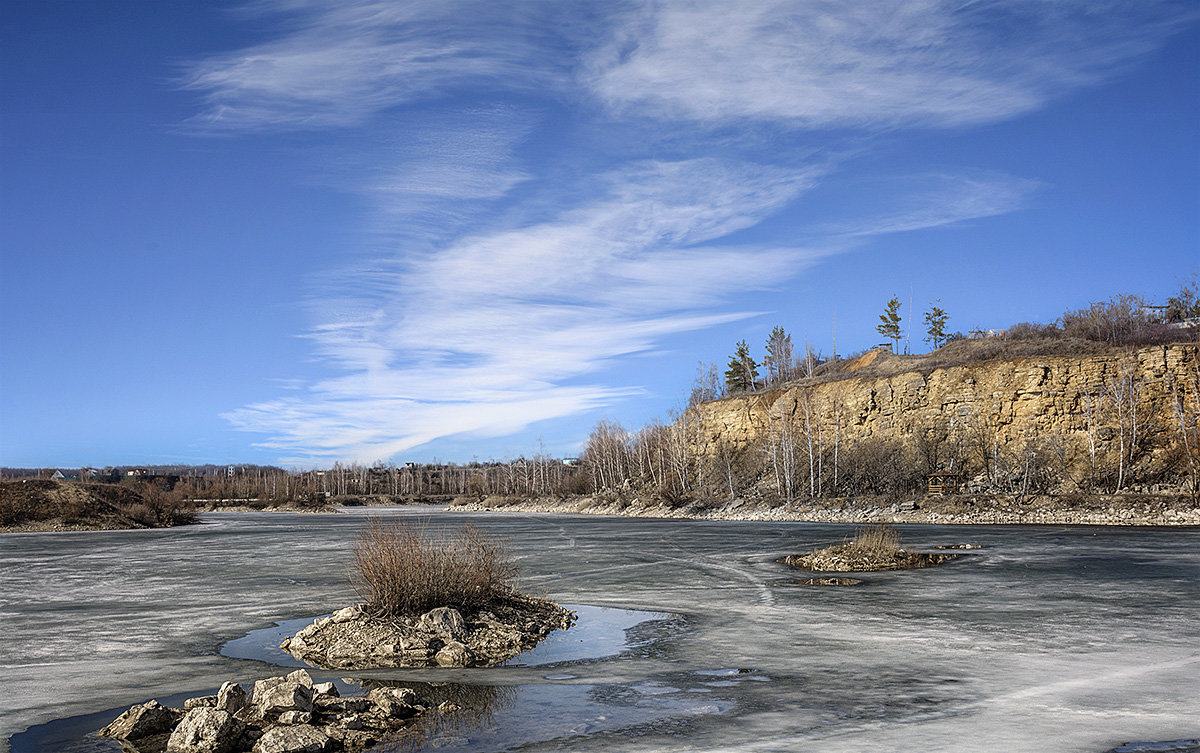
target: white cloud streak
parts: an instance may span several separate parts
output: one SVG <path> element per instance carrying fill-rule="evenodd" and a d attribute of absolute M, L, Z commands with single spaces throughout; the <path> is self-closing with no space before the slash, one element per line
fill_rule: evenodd
<path fill-rule="evenodd" d="M 275 436 L 266 446 L 293 452 L 293 463 L 348 458 L 372 462 L 440 437 L 465 432 L 482 435 L 511 433 L 535 421 L 593 409 L 630 392 L 626 389 L 568 383 L 621 356 L 653 349 L 664 336 L 742 318 L 754 312 L 710 310 L 734 292 L 775 287 L 819 256 L 814 250 L 711 244 L 753 225 L 813 186 L 819 169 L 793 170 L 707 159 L 640 163 L 605 177 L 605 190 L 599 198 L 548 221 L 463 239 L 435 253 L 419 255 L 392 269 L 364 270 L 345 282 L 354 289 L 351 300 L 326 300 L 327 322 L 310 334 L 321 353 L 346 374 L 315 386 L 309 395 L 249 406 L 225 415 L 237 426 Z"/>
<path fill-rule="evenodd" d="M 1196 18 L 1195 4 L 1093 0 L 1011 0 L 1007 2 L 963 2 L 959 0 L 914 0 L 903 2 L 819 0 L 730 3 L 719 0 L 649 2 L 627 15 L 612 41 L 591 55 L 587 83 L 608 106 L 620 112 L 704 123 L 766 120 L 792 127 L 891 127 L 903 125 L 958 126 L 1002 120 L 1037 109 L 1068 90 L 1098 82 L 1162 43 L 1167 36 Z"/>
<path fill-rule="evenodd" d="M 330 1 L 262 0 L 248 8 L 254 18 L 285 17 L 287 31 L 271 41 L 209 58 L 189 67 L 182 80 L 183 87 L 204 93 L 206 108 L 190 124 L 202 130 L 315 129 L 356 125 L 397 104 L 431 98 L 472 86 L 515 91 L 538 91 L 560 87 L 568 74 L 571 18 L 587 17 L 577 5 L 546 3 L 515 4 L 464 0 L 419 0 L 405 3 L 388 0 L 339 0 Z"/>

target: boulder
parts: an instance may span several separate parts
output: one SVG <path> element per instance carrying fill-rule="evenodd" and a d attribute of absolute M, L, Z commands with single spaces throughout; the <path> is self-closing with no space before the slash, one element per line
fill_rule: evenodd
<path fill-rule="evenodd" d="M 300 669 L 288 674 L 285 679 L 291 682 L 295 682 L 305 686 L 311 689 L 313 686 L 313 682 L 311 677 L 308 672 L 302 669 Z"/>
<path fill-rule="evenodd" d="M 224 710 L 211 707 L 198 707 L 188 712 L 179 723 L 168 740 L 166 749 L 167 753 L 231 753 L 244 728 L 244 724 Z"/>
<path fill-rule="evenodd" d="M 475 658 L 473 652 L 465 645 L 455 640 L 444 645 L 434 656 L 434 660 L 439 666 L 448 667 L 465 667 L 470 665 Z"/>
<path fill-rule="evenodd" d="M 311 726 L 284 726 L 269 729 L 258 739 L 253 748 L 253 753 L 324 753 L 332 748 L 332 740 L 323 731 Z"/>
<path fill-rule="evenodd" d="M 380 715 L 387 719 L 403 719 L 417 715 L 422 710 L 417 707 L 417 696 L 413 690 L 406 688 L 375 688 L 367 696 L 375 705 Z"/>
<path fill-rule="evenodd" d="M 285 712 L 294 711 L 311 712 L 313 708 L 313 692 L 311 686 L 307 687 L 300 683 L 286 680 L 284 682 L 270 686 L 261 695 L 257 702 L 259 712 L 265 718 L 270 718 Z"/>
<path fill-rule="evenodd" d="M 278 723 L 286 725 L 311 724 L 313 716 L 312 713 L 300 711 L 288 711 L 280 714 L 278 718 Z"/>
<path fill-rule="evenodd" d="M 362 616 L 362 610 L 357 606 L 351 606 L 335 611 L 330 617 L 332 623 L 339 624 L 356 620 Z"/>
<path fill-rule="evenodd" d="M 235 714 L 247 706 L 248 702 L 247 694 L 240 684 L 233 682 L 226 682 L 221 687 L 217 695 L 216 707 L 224 710 L 231 714 Z"/>
<path fill-rule="evenodd" d="M 418 624 L 419 629 L 444 636 L 455 641 L 462 641 L 466 636 L 466 623 L 459 611 L 449 607 L 438 607 L 422 615 Z"/>
<path fill-rule="evenodd" d="M 339 693 L 334 683 L 332 682 L 326 682 L 322 683 L 318 683 L 313 685 L 314 696 L 322 696 L 339 697 Z"/>
<path fill-rule="evenodd" d="M 100 730 L 99 734 L 106 737 L 132 740 L 168 732 L 179 721 L 181 714 L 174 710 L 163 706 L 156 700 L 151 700 L 143 704 L 134 706 L 125 712 L 112 723 Z"/>
<path fill-rule="evenodd" d="M 185 710 L 190 710 L 194 708 L 207 707 L 216 707 L 218 699 L 216 695 L 209 695 L 190 698 L 185 700 L 184 707 Z"/>

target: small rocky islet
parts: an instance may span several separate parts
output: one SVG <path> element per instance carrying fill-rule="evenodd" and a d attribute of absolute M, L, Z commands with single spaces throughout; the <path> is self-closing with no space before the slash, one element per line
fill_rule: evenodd
<path fill-rule="evenodd" d="M 532 648 L 554 631 L 569 629 L 577 618 L 576 614 L 551 601 L 513 592 L 495 597 L 483 607 L 464 612 L 452 607 L 439 607 L 418 615 L 397 615 L 373 612 L 363 606 L 350 606 L 318 619 L 281 643 L 281 648 L 306 663 L 329 669 L 360 669 L 386 667 L 460 667 L 495 666 Z"/>
<path fill-rule="evenodd" d="M 410 688 L 378 687 L 361 696 L 342 698 L 333 682 L 315 683 L 305 670 L 257 681 L 249 694 L 236 682 L 226 682 L 215 695 L 188 698 L 182 709 L 165 707 L 155 700 L 132 707 L 98 733 L 102 736 L 118 739 L 127 753 L 325 753 L 361 751 L 404 732 L 422 715 L 457 711 L 445 704 L 434 707 Z"/>
<path fill-rule="evenodd" d="M 962 555 L 954 553 L 929 553 L 912 551 L 901 549 L 882 557 L 854 551 L 850 546 L 843 544 L 801 555 L 790 555 L 780 558 L 779 562 L 802 569 L 820 572 L 871 572 L 932 567 L 954 559 Z"/>

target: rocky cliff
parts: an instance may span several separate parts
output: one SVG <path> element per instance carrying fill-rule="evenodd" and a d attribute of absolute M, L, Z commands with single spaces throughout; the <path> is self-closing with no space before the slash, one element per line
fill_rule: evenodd
<path fill-rule="evenodd" d="M 961 464 L 974 454 L 980 467 L 986 453 L 996 458 L 1022 447 L 1054 448 L 1065 470 L 1101 467 L 1109 475 L 1124 471 L 1126 486 L 1169 477 L 1177 481 L 1187 474 L 1176 395 L 1184 397 L 1185 418 L 1193 423 L 1200 408 L 1198 347 L 1194 344 L 1176 344 L 1101 355 L 1021 357 L 938 368 L 904 370 L 903 358 L 876 350 L 846 364 L 838 375 L 820 383 L 795 383 L 782 389 L 704 403 L 695 407 L 695 436 L 700 452 L 707 455 L 760 448 L 788 432 L 806 447 L 810 433 L 828 453 L 835 442 L 843 448 L 871 439 L 898 440 L 910 445 L 936 446 L 945 458 L 957 457 Z M 894 376 L 856 376 L 881 359 L 892 359 Z"/>

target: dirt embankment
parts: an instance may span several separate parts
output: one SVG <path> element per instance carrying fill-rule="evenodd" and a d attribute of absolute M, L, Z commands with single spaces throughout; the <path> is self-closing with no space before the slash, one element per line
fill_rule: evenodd
<path fill-rule="evenodd" d="M 1048 495 L 1019 500 L 1007 495 L 961 495 L 933 496 L 904 501 L 875 498 L 854 498 L 803 500 L 777 506 L 745 500 L 694 503 L 678 508 L 634 497 L 623 499 L 616 495 L 585 496 L 523 499 L 491 497 L 478 501 L 461 500 L 454 509 L 500 511 L 602 514 L 638 517 L 733 520 L 786 521 L 847 523 L 1016 524 L 1159 526 L 1200 526 L 1200 507 L 1190 497 L 1163 495 Z"/>
<path fill-rule="evenodd" d="M 30 532 L 131 529 L 175 526 L 195 522 L 195 515 L 189 506 L 182 505 L 160 494 L 147 493 L 117 484 L 71 483 L 47 480 L 21 480 L 0 483 L 0 532 Z"/>

